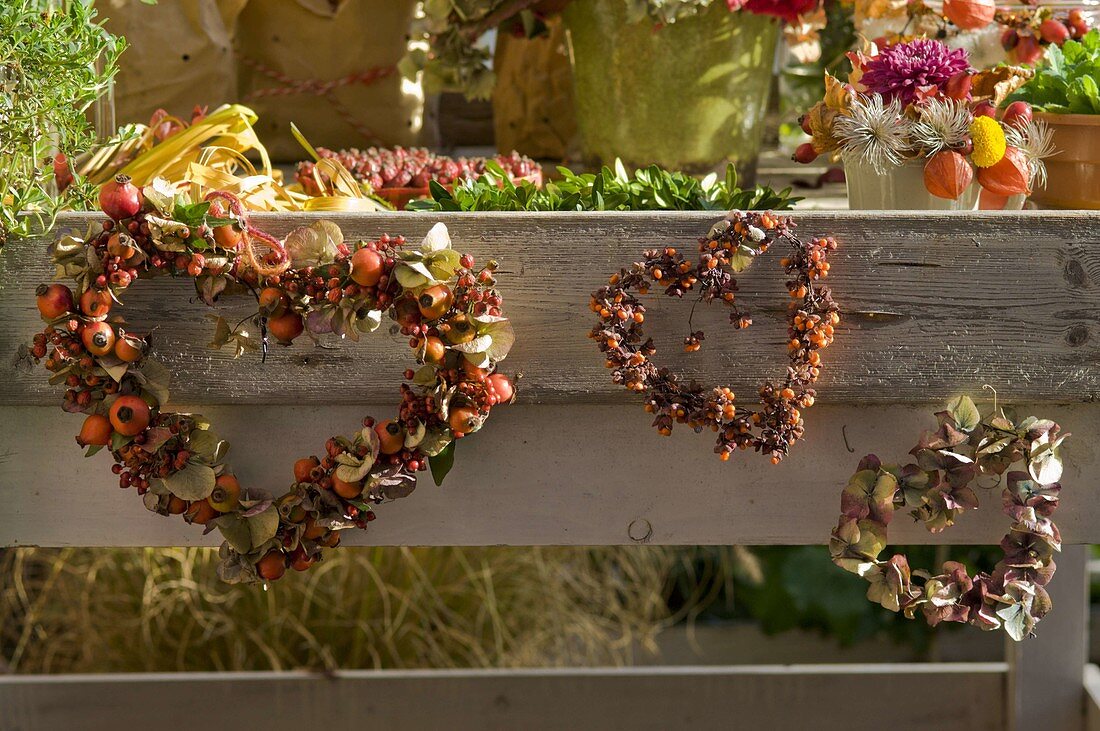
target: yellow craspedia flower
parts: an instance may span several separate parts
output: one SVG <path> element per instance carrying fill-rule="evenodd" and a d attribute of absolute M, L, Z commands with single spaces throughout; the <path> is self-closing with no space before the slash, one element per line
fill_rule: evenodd
<path fill-rule="evenodd" d="M 972 160 L 975 166 L 982 168 L 990 167 L 1001 161 L 1006 152 L 1007 143 L 1003 128 L 994 118 L 987 116 L 977 116 L 969 128 L 973 144 Z"/>

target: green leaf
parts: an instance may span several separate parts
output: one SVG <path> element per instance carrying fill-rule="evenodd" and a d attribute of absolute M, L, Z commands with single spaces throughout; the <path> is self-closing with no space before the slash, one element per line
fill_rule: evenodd
<path fill-rule="evenodd" d="M 276 536 L 279 525 L 279 514 L 275 506 L 270 506 L 264 511 L 244 518 L 236 513 L 230 513 L 220 516 L 212 521 L 232 548 L 239 553 L 247 554 L 259 548 Z"/>
<path fill-rule="evenodd" d="M 418 261 L 406 261 L 398 264 L 394 269 L 394 275 L 397 279 L 399 284 L 406 289 L 415 289 L 426 285 L 433 281 L 433 275 L 423 263 Z"/>
<path fill-rule="evenodd" d="M 219 531 L 225 540 L 234 551 L 241 554 L 247 554 L 252 551 L 251 532 L 245 519 L 242 519 L 237 513 L 228 513 L 215 518 L 211 522 Z"/>
<path fill-rule="evenodd" d="M 474 366 L 480 368 L 489 368 L 492 362 L 487 352 L 480 352 L 476 353 L 464 353 L 463 357 Z"/>
<path fill-rule="evenodd" d="M 489 334 L 482 334 L 465 343 L 461 343 L 449 346 L 453 350 L 465 353 L 482 353 L 487 351 L 493 344 L 493 336 Z"/>
<path fill-rule="evenodd" d="M 443 481 L 453 466 L 455 449 L 457 441 L 451 441 L 440 451 L 436 454 L 429 457 L 429 464 L 433 479 L 437 485 L 441 485 Z"/>
<path fill-rule="evenodd" d="M 355 462 L 350 464 L 340 464 L 336 469 L 336 476 L 343 481 L 351 483 L 357 483 L 363 480 L 369 473 L 374 463 L 374 458 L 369 455 L 362 459 L 354 458 Z"/>
<path fill-rule="evenodd" d="M 158 361 L 147 358 L 143 361 L 139 372 L 143 381 L 142 389 L 153 397 L 158 405 L 162 407 L 168 403 L 171 373 L 163 364 Z"/>
<path fill-rule="evenodd" d="M 450 279 L 460 267 L 461 255 L 455 250 L 448 248 L 442 250 L 438 250 L 428 255 L 425 262 L 432 276 L 435 281 L 445 281 Z"/>
<path fill-rule="evenodd" d="M 499 362 L 507 356 L 515 342 L 515 335 L 510 321 L 505 320 L 492 323 L 480 330 L 480 332 L 491 337 L 491 343 L 484 351 L 492 361 Z"/>
<path fill-rule="evenodd" d="M 369 331 L 372 332 L 378 329 L 382 321 L 383 313 L 381 310 L 370 310 L 364 318 L 361 318 L 360 322 L 364 323 Z"/>
<path fill-rule="evenodd" d="M 415 372 L 412 381 L 414 384 L 422 386 L 433 386 L 439 381 L 439 376 L 435 367 L 430 365 L 424 365 Z"/>
<path fill-rule="evenodd" d="M 112 432 L 110 447 L 111 451 L 116 451 L 132 441 L 133 437 L 123 435 L 118 432 Z"/>
<path fill-rule="evenodd" d="M 734 272 L 740 273 L 748 268 L 752 264 L 757 252 L 741 243 L 730 257 L 730 265 Z"/>
<path fill-rule="evenodd" d="M 1046 49 L 1043 62 L 1033 79 L 1007 97 L 1007 102 L 1022 100 L 1033 104 L 1038 110 L 1056 113 L 1100 114 L 1100 35 L 1100 31 L 1095 28 L 1078 41 L 1069 40 L 1060 48 L 1051 43 Z"/>
<path fill-rule="evenodd" d="M 968 433 L 972 432 L 981 422 L 981 416 L 979 411 L 973 401 L 969 396 L 962 395 L 951 400 L 947 405 L 947 409 L 956 423 L 957 428 L 961 431 Z"/>
<path fill-rule="evenodd" d="M 194 429 L 188 437 L 188 445 L 193 454 L 199 458 L 203 463 L 213 466 L 222 462 L 229 449 L 229 443 L 221 439 L 212 431 L 208 429 Z"/>
<path fill-rule="evenodd" d="M 207 465 L 195 462 L 189 462 L 183 469 L 164 478 L 158 478 L 166 489 L 173 494 L 182 499 L 190 501 L 205 499 L 211 494 L 215 486 L 216 478 L 214 470 Z"/>

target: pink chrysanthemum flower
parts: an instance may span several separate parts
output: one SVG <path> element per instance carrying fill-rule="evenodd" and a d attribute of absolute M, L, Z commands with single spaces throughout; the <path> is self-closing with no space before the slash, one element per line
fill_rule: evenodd
<path fill-rule="evenodd" d="M 860 83 L 870 92 L 880 94 L 886 101 L 899 100 L 904 107 L 928 95 L 934 87 L 942 88 L 952 76 L 969 69 L 969 58 L 965 49 L 951 49 L 938 40 L 919 39 L 886 47 L 876 56 L 867 61 Z"/>

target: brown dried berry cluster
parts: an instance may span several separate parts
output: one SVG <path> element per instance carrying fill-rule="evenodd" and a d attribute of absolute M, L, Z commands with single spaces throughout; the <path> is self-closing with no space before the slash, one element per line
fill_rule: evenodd
<path fill-rule="evenodd" d="M 600 318 L 590 335 L 604 354 L 614 382 L 645 396 L 645 410 L 656 415 L 653 424 L 663 436 L 671 434 L 674 423 L 687 424 L 698 433 L 708 428 L 718 434 L 714 451 L 726 461 L 735 449 L 752 449 L 770 456 L 773 463 L 778 463 L 805 431 L 800 409 L 813 405 L 816 395 L 812 387 L 820 375 L 820 350 L 830 345 L 841 317 L 828 288 L 819 283 L 829 272 L 828 254 L 838 247 L 834 238 L 820 238 L 804 243 L 794 235 L 792 221 L 769 214 L 734 212 L 700 240 L 698 261 L 691 262 L 675 248 L 646 251 L 644 260 L 621 270 L 592 295 L 590 307 Z M 690 291 L 698 291 L 700 302 L 720 302 L 730 308 L 730 321 L 737 330 L 753 324 L 750 316 L 737 306 L 735 273 L 741 272 L 778 240 L 790 243 L 794 252 L 780 262 L 790 277 L 785 286 L 793 299 L 788 312 L 789 333 L 787 377 L 781 385 L 769 381 L 760 390 L 760 411 L 737 406 L 734 393 L 727 387 L 707 388 L 693 381 L 685 383 L 679 376 L 652 363 L 656 348 L 643 330 L 646 308 L 636 295 L 646 295 L 652 285 L 663 286 L 665 296 L 681 298 Z M 684 339 L 686 352 L 699 350 L 705 333 L 694 330 Z"/>

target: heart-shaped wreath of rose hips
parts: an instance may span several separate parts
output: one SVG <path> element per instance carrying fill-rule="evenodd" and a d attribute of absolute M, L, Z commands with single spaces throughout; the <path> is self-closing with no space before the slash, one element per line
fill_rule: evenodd
<path fill-rule="evenodd" d="M 479 430 L 493 406 L 513 400 L 512 381 L 494 370 L 515 340 L 495 285 L 495 262 L 475 271 L 473 257 L 452 250 L 446 228 L 437 223 L 419 249 L 407 248 L 401 236 L 348 245 L 337 226 L 323 220 L 293 231 L 282 242 L 254 227 L 235 197 L 218 192 L 195 204 L 160 180 L 140 191 L 122 176 L 104 190 L 100 205 L 111 217 L 82 238 L 66 236 L 49 247 L 59 276 L 75 280 L 75 289 L 57 283 L 38 287 L 37 304 L 47 326 L 22 353 L 52 372 L 50 383 L 67 385 L 64 410 L 88 414 L 76 440 L 92 454 L 108 446 L 122 488 L 135 487 L 148 509 L 220 530 L 223 535 L 221 577 L 230 582 L 278 579 L 288 566 L 303 571 L 319 558 L 322 548 L 338 545 L 340 529 L 363 528 L 376 517 L 370 506 L 410 494 L 420 471 L 429 467 L 440 482 L 453 462 L 455 439 Z M 315 338 L 329 333 L 353 339 L 378 328 L 387 313 L 409 338 L 420 368 L 405 370 L 397 418 L 378 423 L 368 416 L 358 434 L 328 439 L 324 456 L 297 460 L 291 491 L 277 498 L 265 490 L 242 486 L 224 460 L 229 447 L 200 415 L 167 411 L 169 371 L 148 356 L 149 340 L 126 332 L 113 307 L 130 283 L 159 274 L 193 277 L 200 297 L 210 305 L 222 293 L 250 293 L 257 297 L 259 337 L 218 317 L 213 346 L 233 345 L 238 352 L 266 348 L 268 333 L 287 345 L 304 332 Z"/>
<path fill-rule="evenodd" d="M 840 316 L 829 289 L 817 282 L 827 276 L 830 266 L 826 258 L 838 245 L 833 238 L 816 238 L 805 244 L 794 235 L 792 221 L 769 214 L 733 212 L 700 240 L 698 262 L 692 263 L 673 247 L 643 252 L 646 258 L 610 277 L 609 284 L 592 294 L 590 306 L 600 319 L 589 335 L 595 339 L 612 373 L 613 382 L 645 395 L 645 409 L 656 415 L 653 424 L 663 436 L 671 434 L 674 423 L 688 424 L 698 433 L 708 428 L 718 434 L 714 451 L 725 461 L 737 447 L 769 454 L 773 463 L 778 463 L 805 431 L 800 409 L 813 405 L 816 394 L 812 387 L 820 375 L 820 350 L 831 344 Z M 646 295 L 651 285 L 665 286 L 664 295 L 681 298 L 688 292 L 698 290 L 702 303 L 720 302 L 731 308 L 730 321 L 738 330 L 753 324 L 749 315 L 737 306 L 735 273 L 741 273 L 776 241 L 787 241 L 794 251 L 780 263 L 792 278 L 785 284 L 793 300 L 788 311 L 789 363 L 784 384 L 768 382 L 760 389 L 761 411 L 735 406 L 735 394 L 727 387 L 707 388 L 695 382 L 685 383 L 675 374 L 651 362 L 656 349 L 651 339 L 646 338 L 642 324 L 646 310 L 634 293 Z M 705 333 L 695 330 L 684 339 L 687 353 L 699 350 Z"/>
<path fill-rule="evenodd" d="M 1015 641 L 1031 635 L 1035 625 L 1052 607 L 1045 588 L 1056 570 L 1052 555 L 1061 548 L 1060 533 L 1051 518 L 1058 505 L 1062 464 L 1057 451 L 1066 437 L 1055 422 L 1028 417 L 1018 422 L 1002 409 L 983 419 L 970 397 L 960 397 L 936 414 L 940 425 L 935 433 L 926 433 L 911 453 L 917 460 L 903 466 L 882 464 L 874 454 L 864 457 L 843 493 L 841 503 L 842 515 L 829 543 L 833 563 L 865 578 L 869 583 L 867 598 L 912 619 L 919 611 L 932 627 L 943 621 L 967 623 L 985 630 L 1004 629 Z M 910 569 L 906 556 L 898 554 L 884 561 L 877 558 L 887 543 L 887 529 L 896 509 L 905 507 L 933 533 L 952 526 L 957 515 L 979 505 L 971 484 L 981 475 L 1004 475 L 1003 511 L 1013 522 L 1001 545 L 1005 555 L 992 572 L 970 575 L 963 563 L 945 562 L 939 575 Z M 1005 471 L 1018 462 L 1026 463 L 1027 471 Z"/>

